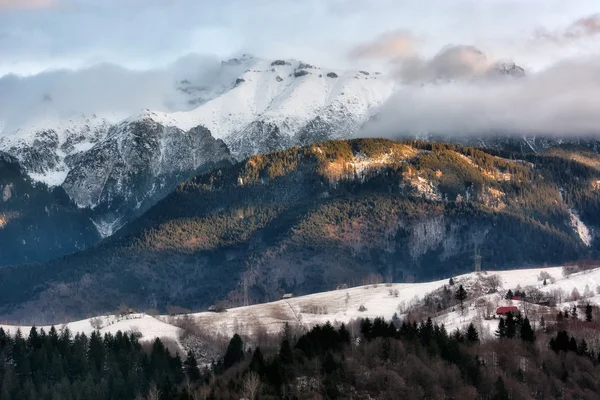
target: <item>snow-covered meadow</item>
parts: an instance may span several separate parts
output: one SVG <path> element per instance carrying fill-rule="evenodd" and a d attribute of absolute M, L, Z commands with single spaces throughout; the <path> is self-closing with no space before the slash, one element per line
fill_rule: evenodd
<path fill-rule="evenodd" d="M 307 327 L 329 321 L 333 323 L 346 323 L 354 319 L 382 317 L 389 320 L 396 312 L 400 315 L 416 305 L 427 295 L 446 286 L 454 292 L 461 283 L 468 291 L 490 276 L 497 275 L 499 282 L 498 292 L 469 298 L 465 303 L 465 309 L 455 306 L 438 312 L 434 319 L 439 323 L 444 323 L 448 330 L 461 329 L 473 321 L 484 337 L 491 335 L 497 326 L 497 319 L 484 319 L 481 305 L 486 301 L 494 307 L 511 304 L 522 310 L 537 308 L 540 316 L 555 310 L 542 306 L 534 306 L 527 302 L 504 299 L 504 293 L 509 289 L 535 287 L 545 294 L 560 293 L 559 309 L 570 308 L 577 302 L 570 299 L 574 289 L 582 296 L 587 295 L 584 301 L 600 305 L 600 295 L 597 290 L 600 285 L 600 268 L 563 276 L 563 267 L 540 268 L 472 273 L 454 277 L 454 286 L 450 288 L 448 280 L 419 283 L 374 284 L 365 286 L 346 288 L 267 303 L 229 309 L 223 313 L 203 312 L 186 315 L 206 332 L 227 336 L 237 333 L 251 335 L 259 329 L 273 333 L 279 332 L 286 322 Z M 68 327 L 71 332 L 90 334 L 97 328 L 103 333 L 134 332 L 141 334 L 141 341 L 149 341 L 157 337 L 170 339 L 178 343 L 181 330 L 176 320 L 183 317 L 153 316 L 141 313 L 122 316 L 108 315 L 55 326 L 58 330 Z M 0 326 L 13 334 L 19 329 L 26 335 L 31 326 Z M 543 271 L 547 277 L 545 286 L 540 276 Z M 45 326 L 46 331 L 51 327 Z"/>

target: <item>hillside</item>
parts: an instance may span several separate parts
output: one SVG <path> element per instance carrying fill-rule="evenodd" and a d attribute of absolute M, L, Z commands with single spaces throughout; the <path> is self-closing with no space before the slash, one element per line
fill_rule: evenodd
<path fill-rule="evenodd" d="M 56 326 L 0 326 L 0 355 L 3 359 L 4 376 L 12 377 L 29 370 L 35 382 L 3 379 L 3 390 L 5 398 L 39 398 L 36 392 L 82 395 L 87 399 L 102 394 L 104 398 L 133 398 L 146 391 L 149 398 L 157 398 L 161 392 L 170 398 L 206 397 L 212 393 L 218 398 L 282 398 L 288 392 L 295 398 L 320 398 L 322 392 L 331 398 L 392 399 L 399 398 L 520 399 L 569 398 L 595 399 L 600 391 L 598 303 L 600 296 L 587 290 L 577 303 L 581 313 L 576 315 L 568 290 L 599 285 L 600 270 L 591 263 L 578 266 L 470 273 L 442 281 L 412 284 L 376 284 L 338 290 L 217 312 L 170 316 L 152 316 L 124 311 L 119 315 L 106 315 Z M 459 285 L 468 291 L 464 312 L 454 311 L 460 307 L 456 300 L 433 315 L 420 313 L 436 293 L 454 293 Z M 521 312 L 517 317 L 495 315 L 497 305 L 512 305 Z M 520 293 L 522 300 L 504 300 L 509 292 Z M 561 299 L 551 306 L 538 304 L 554 298 L 556 293 Z M 494 280 L 492 293 L 481 295 L 479 289 L 487 289 Z M 148 383 L 158 379 L 156 386 Z"/>
<path fill-rule="evenodd" d="M 397 142 L 376 139 L 326 142 L 250 158 L 229 168 L 217 169 L 188 181 L 130 225 L 92 249 L 45 264 L 0 269 L 0 311 L 5 317 L 22 318 L 33 315 L 52 321 L 66 317 L 80 317 L 113 310 L 121 303 L 136 307 L 163 309 L 169 305 L 199 310 L 221 300 L 241 305 L 245 281 L 252 302 L 274 300 L 286 292 L 306 294 L 380 278 L 406 282 L 446 278 L 472 269 L 474 252 L 481 254 L 484 269 L 559 263 L 597 254 L 598 242 L 594 233 L 600 223 L 598 215 L 600 171 L 567 155 L 584 153 L 576 149 L 563 149 L 561 154 L 524 155 L 517 159 L 506 159 L 475 148 L 420 142 Z"/>
<path fill-rule="evenodd" d="M 265 303 L 233 308 L 221 313 L 203 312 L 177 316 L 161 315 L 153 316 L 142 313 L 126 315 L 103 315 L 78 321 L 57 325 L 58 330 L 67 327 L 73 334 L 80 333 L 90 336 L 96 328 L 102 333 L 139 332 L 143 341 L 151 341 L 156 338 L 170 339 L 185 347 L 180 339 L 183 332 L 181 321 L 192 321 L 205 331 L 215 335 L 230 337 L 237 333 L 243 336 L 251 337 L 262 330 L 274 334 L 280 333 L 285 324 L 307 328 L 328 322 L 336 325 L 363 318 L 391 320 L 396 313 L 401 319 L 423 306 L 426 299 L 438 293 L 446 287 L 453 291 L 460 285 L 465 285 L 469 294 L 465 311 L 461 312 L 458 306 L 454 304 L 435 313 L 434 321 L 445 326 L 449 333 L 457 329 L 464 330 L 472 321 L 478 328 L 481 339 L 492 339 L 498 323 L 498 318 L 487 319 L 487 310 L 478 310 L 477 304 L 483 300 L 492 304 L 491 314 L 495 314 L 496 307 L 506 305 L 515 305 L 524 313 L 528 310 L 528 315 L 533 324 L 539 325 L 541 315 L 545 316 L 546 322 L 551 323 L 555 318 L 554 312 L 566 308 L 571 309 L 574 303 L 569 297 L 574 288 L 583 294 L 586 286 L 593 292 L 583 300 L 600 307 L 600 295 L 595 290 L 600 284 L 600 268 L 563 276 L 562 267 L 552 267 L 514 270 L 492 271 L 465 274 L 453 277 L 454 286 L 450 286 L 448 279 L 419 283 L 373 284 L 340 289 Z M 504 300 L 505 294 L 509 289 L 514 291 L 518 288 L 526 292 L 534 288 L 548 296 L 554 292 L 562 291 L 564 298 L 551 306 L 540 306 L 537 313 L 532 312 L 532 306 L 527 310 L 526 301 Z M 497 291 L 491 294 L 480 294 L 474 289 L 493 276 L 499 277 Z M 13 334 L 19 329 L 24 333 L 30 331 L 31 325 L 0 325 L 2 329 Z M 540 278 L 541 275 L 550 277 L 546 286 Z M 48 331 L 50 326 L 37 326 Z"/>

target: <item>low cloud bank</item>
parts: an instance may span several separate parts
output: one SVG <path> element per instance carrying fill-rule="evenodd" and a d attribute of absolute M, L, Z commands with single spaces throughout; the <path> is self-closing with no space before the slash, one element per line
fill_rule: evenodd
<path fill-rule="evenodd" d="M 422 84 L 402 82 L 393 97 L 379 108 L 377 115 L 362 129 L 361 136 L 396 136 L 404 134 L 481 135 L 495 135 L 500 134 L 521 135 L 587 136 L 600 134 L 600 56 L 560 62 L 544 70 L 518 78 L 507 76 L 494 78 L 478 79 L 473 75 L 477 69 L 467 69 L 474 63 L 468 62 L 457 69 L 462 72 L 448 79 Z M 477 66 L 484 65 L 476 61 Z M 436 63 L 432 60 L 428 65 Z M 400 80 L 406 76 L 401 74 Z"/>

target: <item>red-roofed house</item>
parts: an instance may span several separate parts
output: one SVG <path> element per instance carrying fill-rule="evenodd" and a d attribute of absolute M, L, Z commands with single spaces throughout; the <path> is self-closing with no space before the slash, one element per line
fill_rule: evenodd
<path fill-rule="evenodd" d="M 498 315 L 504 315 L 510 312 L 514 314 L 520 313 L 517 307 L 515 306 L 500 306 L 502 307 L 498 307 L 496 313 Z"/>

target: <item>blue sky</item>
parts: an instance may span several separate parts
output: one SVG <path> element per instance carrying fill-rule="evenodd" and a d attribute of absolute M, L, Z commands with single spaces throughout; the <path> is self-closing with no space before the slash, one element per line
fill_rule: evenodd
<path fill-rule="evenodd" d="M 589 54 L 600 39 L 594 30 L 579 36 L 565 34 L 578 19 L 591 16 L 600 11 L 598 0 L 293 0 L 0 0 L 0 76 L 9 73 L 24 75 L 34 74 L 47 69 L 88 67 L 96 63 L 107 62 L 131 68 L 144 69 L 165 65 L 186 54 L 195 53 L 223 58 L 245 51 L 267 57 L 294 57 L 333 66 L 366 60 L 349 60 L 348 53 L 357 46 L 368 43 L 387 33 L 400 31 L 410 34 L 417 53 L 431 55 L 447 44 L 474 44 L 495 58 L 510 58 L 532 67 L 543 67 L 562 58 Z"/>

